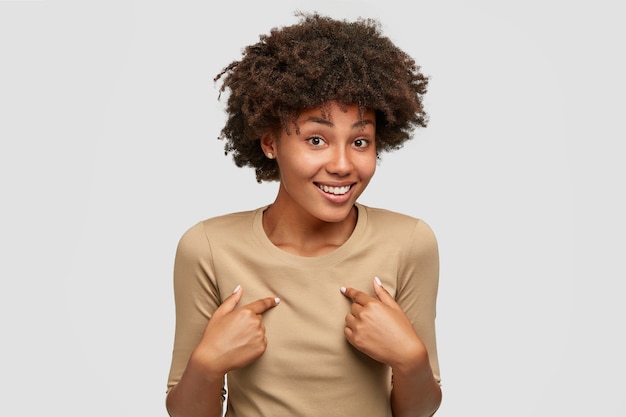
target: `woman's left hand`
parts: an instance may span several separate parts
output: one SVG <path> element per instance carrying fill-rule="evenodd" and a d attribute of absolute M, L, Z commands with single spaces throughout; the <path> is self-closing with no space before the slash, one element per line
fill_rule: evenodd
<path fill-rule="evenodd" d="M 408 318 L 392 296 L 375 280 L 373 284 L 374 288 L 375 298 L 361 291 L 351 288 L 342 288 L 341 292 L 352 301 L 350 313 L 345 318 L 346 325 L 344 329 L 345 337 L 355 348 L 376 360 L 395 368 L 415 367 L 420 365 L 420 361 L 425 357 L 426 348 L 414 329 Z"/>

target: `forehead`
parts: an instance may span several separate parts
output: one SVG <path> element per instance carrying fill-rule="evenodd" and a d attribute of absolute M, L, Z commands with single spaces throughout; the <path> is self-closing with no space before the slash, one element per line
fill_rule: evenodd
<path fill-rule="evenodd" d="M 315 122 L 330 125 L 347 122 L 352 123 L 363 122 L 360 124 L 371 124 L 375 123 L 375 112 L 370 109 L 364 109 L 356 104 L 346 104 L 332 101 L 313 108 L 301 110 L 294 121 L 298 124 L 310 122 Z"/>

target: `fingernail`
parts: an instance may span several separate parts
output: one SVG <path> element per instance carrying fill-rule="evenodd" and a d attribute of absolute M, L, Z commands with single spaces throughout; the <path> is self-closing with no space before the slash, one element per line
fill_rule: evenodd
<path fill-rule="evenodd" d="M 341 287 L 340 289 L 341 293 L 344 293 L 345 295 L 346 289 L 345 287 Z"/>
<path fill-rule="evenodd" d="M 281 300 L 279 299 L 281 298 L 275 297 L 274 300 L 276 304 L 279 304 Z"/>
<path fill-rule="evenodd" d="M 240 285 L 237 285 L 233 292 L 233 294 L 239 291 L 241 287 Z"/>
<path fill-rule="evenodd" d="M 377 285 L 381 287 L 382 287 L 382 283 L 381 280 L 377 277 L 374 278 L 374 279 Z"/>

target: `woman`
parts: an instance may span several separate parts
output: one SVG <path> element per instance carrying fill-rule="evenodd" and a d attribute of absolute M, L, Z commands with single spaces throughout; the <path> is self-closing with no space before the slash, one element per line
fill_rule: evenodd
<path fill-rule="evenodd" d="M 431 416 L 442 401 L 434 326 L 439 264 L 436 239 L 425 221 L 389 211 L 367 207 L 357 202 L 375 172 L 379 152 L 399 149 L 417 126 L 426 126 L 426 114 L 421 103 L 428 81 L 412 59 L 381 34 L 377 23 L 368 19 L 350 22 L 313 15 L 302 15 L 298 24 L 273 30 L 245 49 L 241 60 L 229 64 L 215 79 L 223 79 L 222 91 L 228 91 L 227 121 L 221 135 L 236 164 L 255 168 L 257 181 L 279 181 L 279 191 L 272 205 L 208 219 L 190 228 L 179 241 L 174 270 L 176 309 L 176 332 L 166 405 L 172 417 L 221 416 L 224 408 L 228 416 Z"/>

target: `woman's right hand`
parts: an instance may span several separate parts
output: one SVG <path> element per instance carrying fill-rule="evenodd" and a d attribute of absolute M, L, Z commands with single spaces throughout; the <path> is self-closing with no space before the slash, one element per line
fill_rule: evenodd
<path fill-rule="evenodd" d="M 238 286 L 235 290 L 214 312 L 207 326 L 200 342 L 192 354 L 192 360 L 207 372 L 215 376 L 225 375 L 229 371 L 241 368 L 251 363 L 260 357 L 265 351 L 267 343 L 262 317 L 263 313 L 277 305 L 281 299 L 271 297 L 260 299 L 241 307 L 236 308 L 242 296 L 243 290 Z"/>

